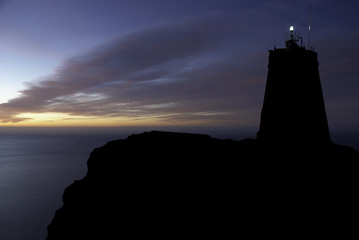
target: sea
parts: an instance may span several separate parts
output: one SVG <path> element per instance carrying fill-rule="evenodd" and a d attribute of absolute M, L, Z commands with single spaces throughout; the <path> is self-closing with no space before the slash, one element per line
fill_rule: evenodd
<path fill-rule="evenodd" d="M 217 138 L 240 140 L 246 138 L 255 138 L 255 131 L 249 128 L 230 129 L 206 127 L 198 128 L 192 128 L 184 127 L 178 128 L 128 127 L 120 128 L 0 128 L 0 240 L 35 240 L 46 239 L 47 227 L 54 216 L 56 210 L 62 206 L 62 196 L 64 189 L 76 180 L 83 178 L 87 171 L 87 161 L 91 152 L 95 148 L 103 146 L 110 140 L 123 139 L 132 134 L 153 130 L 200 133 L 207 134 Z M 359 135 L 353 134 L 339 134 L 334 136 L 341 144 L 353 146 L 359 151 Z"/>

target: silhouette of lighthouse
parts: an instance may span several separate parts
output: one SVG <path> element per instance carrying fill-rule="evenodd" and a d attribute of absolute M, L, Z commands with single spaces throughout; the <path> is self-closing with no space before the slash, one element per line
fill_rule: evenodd
<path fill-rule="evenodd" d="M 285 41 L 286 47 L 279 49 L 269 50 L 269 57 L 268 72 L 264 100 L 261 115 L 260 129 L 256 138 L 263 143 L 270 145 L 278 143 L 287 145 L 294 144 L 325 144 L 331 142 L 326 113 L 319 74 L 317 53 L 313 50 L 307 50 L 303 45 L 299 46 L 298 42 L 302 39 L 293 33 L 294 29 L 291 25 L 290 32 L 290 37 Z"/>

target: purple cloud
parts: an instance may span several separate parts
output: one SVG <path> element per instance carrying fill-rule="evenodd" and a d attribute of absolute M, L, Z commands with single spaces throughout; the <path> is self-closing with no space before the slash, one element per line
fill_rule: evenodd
<path fill-rule="evenodd" d="M 0 121 L 5 122 L 19 122 L 25 120 L 18 115 L 24 113 L 44 113 L 48 112 L 63 113 L 74 116 L 118 117 L 141 118 L 155 116 L 166 121 L 193 121 L 210 120 L 258 126 L 263 97 L 267 70 L 267 49 L 272 47 L 278 34 L 273 35 L 267 26 L 277 25 L 278 18 L 269 16 L 264 10 L 256 9 L 257 14 L 253 18 L 253 10 L 230 19 L 220 14 L 178 23 L 172 23 L 133 33 L 98 47 L 84 54 L 70 58 L 52 75 L 46 77 L 37 83 L 29 84 L 19 97 L 0 105 Z M 359 118 L 358 114 L 353 115 L 357 110 L 357 58 L 354 45 L 359 38 L 354 32 L 340 38 L 313 39 L 313 46 L 318 48 L 322 83 L 328 107 L 329 122 L 336 121 L 340 123 L 334 105 L 338 103 L 349 107 L 353 123 Z M 248 28 L 246 22 L 250 19 L 252 25 L 261 25 L 263 31 Z M 346 39 L 346 45 L 341 44 L 342 39 Z M 339 44 L 341 48 L 332 49 Z"/>
<path fill-rule="evenodd" d="M 192 20 L 184 23 L 171 24 L 131 34 L 99 47 L 83 55 L 70 58 L 52 75 L 35 84 L 28 84 L 27 88 L 21 91 L 21 96 L 0 105 L 1 122 L 19 122 L 25 120 L 16 116 L 22 112 L 38 113 L 51 112 L 66 113 L 72 115 L 113 117 L 118 116 L 134 117 L 165 114 L 169 116 L 185 115 L 198 117 L 218 113 L 232 112 L 236 110 L 233 104 L 234 98 L 239 98 L 238 85 L 243 84 L 238 76 L 247 77 L 238 69 L 232 54 L 216 59 L 216 55 L 220 54 L 234 30 L 238 36 L 240 24 L 224 18 L 219 21 L 210 18 Z"/>

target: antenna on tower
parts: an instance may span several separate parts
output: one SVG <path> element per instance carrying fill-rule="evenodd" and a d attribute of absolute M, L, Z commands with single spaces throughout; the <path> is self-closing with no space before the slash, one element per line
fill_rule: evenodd
<path fill-rule="evenodd" d="M 309 27 L 308 32 L 309 30 L 308 44 L 308 51 L 310 48 L 310 37 L 311 23 L 311 12 L 312 6 L 310 6 L 309 9 Z"/>

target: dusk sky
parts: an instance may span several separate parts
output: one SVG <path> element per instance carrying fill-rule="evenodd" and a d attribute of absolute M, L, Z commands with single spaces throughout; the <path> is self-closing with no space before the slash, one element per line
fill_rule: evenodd
<path fill-rule="evenodd" d="M 141 126 L 202 125 L 258 128 L 267 74 L 268 49 L 284 47 L 284 35 L 291 25 L 303 36 L 304 45 L 308 45 L 308 30 L 309 6 L 312 6 L 311 45 L 319 55 L 319 67 L 330 130 L 359 130 L 359 1 L 303 0 L 299 1 L 211 0 L 9 0 L 0 1 L 0 126 Z"/>

